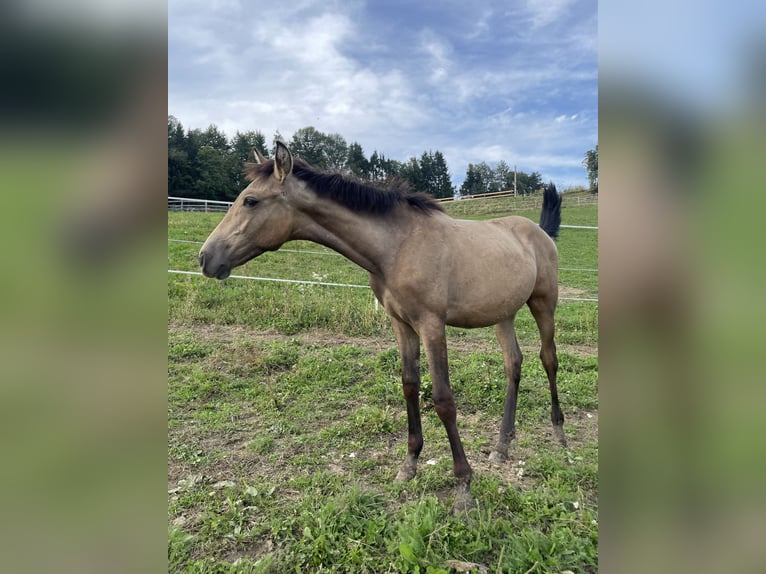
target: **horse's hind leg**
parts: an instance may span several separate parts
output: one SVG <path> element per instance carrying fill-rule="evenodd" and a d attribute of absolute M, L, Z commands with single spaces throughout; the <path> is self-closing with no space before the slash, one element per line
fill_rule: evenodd
<path fill-rule="evenodd" d="M 541 337 L 541 346 L 540 357 L 548 378 L 551 395 L 551 418 L 554 436 L 562 446 L 566 446 L 566 440 L 563 428 L 564 416 L 560 408 L 557 389 L 557 377 L 558 363 L 554 335 L 555 330 L 554 315 L 556 304 L 556 299 L 552 297 L 535 297 L 528 300 L 528 305 L 537 323 Z"/>
<path fill-rule="evenodd" d="M 508 445 L 515 437 L 515 417 L 519 384 L 523 357 L 516 336 L 514 323 L 515 317 L 495 325 L 495 332 L 503 353 L 504 367 L 507 382 L 503 416 L 501 424 L 499 438 L 496 446 L 490 455 L 489 460 L 494 463 L 502 463 L 508 460 Z"/>

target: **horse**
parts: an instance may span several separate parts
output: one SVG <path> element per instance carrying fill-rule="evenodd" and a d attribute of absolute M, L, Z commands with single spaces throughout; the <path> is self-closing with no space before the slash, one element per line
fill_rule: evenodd
<path fill-rule="evenodd" d="M 560 227 L 561 198 L 552 183 L 545 187 L 540 224 L 518 215 L 482 221 L 456 220 L 445 213 L 441 205 L 427 194 L 411 191 L 404 183 L 385 185 L 366 183 L 354 177 L 317 169 L 293 155 L 286 145 L 277 141 L 273 160 L 254 150 L 256 162 L 244 164 L 248 183 L 199 251 L 199 263 L 204 276 L 224 280 L 233 269 L 267 251 L 277 250 L 288 240 L 309 240 L 333 249 L 367 271 L 372 291 L 389 316 L 400 352 L 402 388 L 406 404 L 408 425 L 407 456 L 394 479 L 401 483 L 414 478 L 423 444 L 419 399 L 421 342 L 425 351 L 432 384 L 433 407 L 444 426 L 452 452 L 455 489 L 453 511 L 460 512 L 473 506 L 470 490 L 472 475 L 456 425 L 456 408 L 449 380 L 445 326 L 472 328 L 494 326 L 503 356 L 507 388 L 499 437 L 489 460 L 500 465 L 508 459 L 508 445 L 515 437 L 515 416 L 522 361 L 514 323 L 517 312 L 526 303 L 536 321 L 541 337 L 540 357 L 546 372 L 551 395 L 551 418 L 555 439 L 566 445 L 556 383 L 558 364 L 554 334 L 554 314 L 558 299 L 558 252 L 554 241 Z"/>

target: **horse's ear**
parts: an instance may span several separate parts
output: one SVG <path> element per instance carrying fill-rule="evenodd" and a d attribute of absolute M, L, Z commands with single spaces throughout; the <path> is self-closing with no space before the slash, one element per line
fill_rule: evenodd
<path fill-rule="evenodd" d="M 283 183 L 292 170 L 293 166 L 293 157 L 288 147 L 280 141 L 277 141 L 276 145 L 274 165 L 274 176 L 278 179 L 280 183 Z"/>
<path fill-rule="evenodd" d="M 261 164 L 267 161 L 266 159 L 257 148 L 254 147 L 253 150 L 254 157 L 256 161 L 257 164 Z"/>

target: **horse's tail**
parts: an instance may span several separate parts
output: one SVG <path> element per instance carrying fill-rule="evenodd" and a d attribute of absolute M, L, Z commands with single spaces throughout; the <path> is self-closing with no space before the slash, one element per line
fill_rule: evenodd
<path fill-rule="evenodd" d="M 542 208 L 539 225 L 550 237 L 555 238 L 558 236 L 561 220 L 561 212 L 562 196 L 558 194 L 554 183 L 549 183 L 544 189 Z"/>

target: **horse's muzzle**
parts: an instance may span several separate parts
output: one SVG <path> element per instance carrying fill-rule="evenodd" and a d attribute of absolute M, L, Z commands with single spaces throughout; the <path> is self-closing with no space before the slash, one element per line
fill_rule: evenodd
<path fill-rule="evenodd" d="M 213 258 L 208 257 L 204 250 L 199 252 L 198 259 L 202 272 L 206 277 L 215 278 L 220 280 L 225 279 L 231 274 L 231 267 L 225 263 L 221 263 L 216 266 L 210 260 Z"/>

